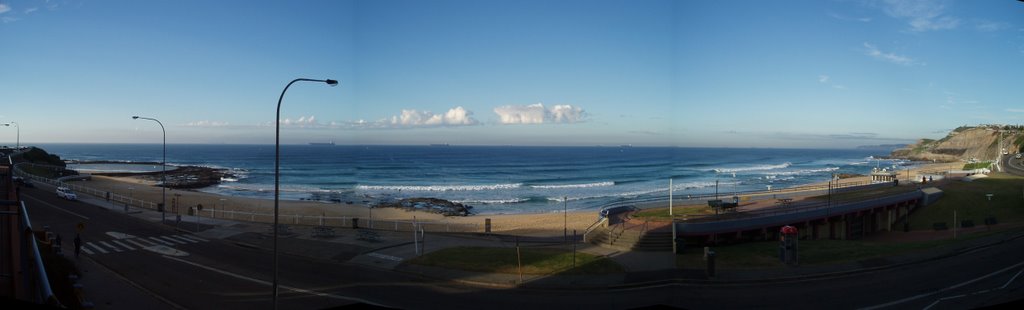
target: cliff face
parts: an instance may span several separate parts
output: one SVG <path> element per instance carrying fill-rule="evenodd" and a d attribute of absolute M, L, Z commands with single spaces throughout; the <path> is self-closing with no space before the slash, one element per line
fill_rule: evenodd
<path fill-rule="evenodd" d="M 1000 144 L 1000 133 L 1002 137 L 1002 147 L 1011 154 L 1017 153 L 1024 142 L 1024 129 L 1019 126 L 999 126 L 988 125 L 972 127 L 959 127 L 940 140 L 923 139 L 904 148 L 893 151 L 892 157 L 905 158 L 913 160 L 951 162 L 973 159 L 982 160 L 994 160 L 1001 151 Z"/>

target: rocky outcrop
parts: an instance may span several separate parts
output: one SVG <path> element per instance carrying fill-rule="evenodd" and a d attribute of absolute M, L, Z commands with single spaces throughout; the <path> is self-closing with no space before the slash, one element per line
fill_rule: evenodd
<path fill-rule="evenodd" d="M 468 216 L 471 212 L 472 206 L 465 205 L 447 200 L 434 198 L 407 198 L 392 202 L 382 202 L 373 207 L 396 208 L 423 211 L 437 213 L 447 216 Z"/>
<path fill-rule="evenodd" d="M 967 126 L 956 128 L 945 137 L 939 140 L 922 139 L 904 148 L 892 152 L 891 156 L 895 158 L 902 158 L 921 161 L 951 162 L 977 160 L 994 160 L 1004 148 L 1010 154 L 1018 152 L 1024 143 L 1024 128 L 1017 126 L 982 125 L 980 126 Z"/>
<path fill-rule="evenodd" d="M 198 166 L 180 166 L 167 169 L 166 183 L 166 187 L 178 189 L 194 189 L 206 187 L 219 184 L 222 178 L 236 178 L 226 169 L 221 169 Z M 162 171 L 154 172 L 130 173 L 92 173 L 93 175 L 116 176 L 120 177 L 127 176 L 133 176 L 158 183 L 158 187 L 162 179 Z M 158 166 L 161 163 L 150 163 Z"/>

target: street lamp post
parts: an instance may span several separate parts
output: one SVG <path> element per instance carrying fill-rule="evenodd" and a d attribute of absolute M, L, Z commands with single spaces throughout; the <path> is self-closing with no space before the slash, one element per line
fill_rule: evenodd
<path fill-rule="evenodd" d="M 15 122 L 9 122 L 2 125 L 10 127 L 13 124 L 16 129 L 17 127 L 17 130 L 16 135 L 17 133 L 16 140 L 16 149 L 20 150 L 20 126 Z"/>
<path fill-rule="evenodd" d="M 163 152 L 161 185 L 162 193 L 162 200 L 160 208 L 161 216 L 161 224 L 163 224 L 165 220 L 166 196 L 166 132 L 164 127 L 160 121 L 154 118 L 136 116 L 132 116 L 132 119 L 137 119 L 148 120 L 153 121 L 158 123 L 161 128 L 163 135 Z"/>
<path fill-rule="evenodd" d="M 563 196 L 563 207 L 564 227 L 564 231 L 563 242 L 568 242 L 567 233 L 567 196 Z"/>
<path fill-rule="evenodd" d="M 273 308 L 278 309 L 278 288 L 279 284 L 278 277 L 278 232 L 279 210 L 279 183 L 280 175 L 279 171 L 280 163 L 280 119 L 281 103 L 286 92 L 293 83 L 301 81 L 316 82 L 320 82 L 325 83 L 331 86 L 336 86 L 339 82 L 331 79 L 319 80 L 315 79 L 297 78 L 288 83 L 281 93 L 277 106 L 275 122 L 275 175 L 274 198 L 273 246 L 273 296 Z"/>

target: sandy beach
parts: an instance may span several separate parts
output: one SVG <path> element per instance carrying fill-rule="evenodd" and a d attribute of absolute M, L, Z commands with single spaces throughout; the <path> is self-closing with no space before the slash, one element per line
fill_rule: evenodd
<path fill-rule="evenodd" d="M 560 232 L 566 226 L 570 233 L 574 229 L 581 232 L 597 220 L 597 212 L 593 210 L 569 212 L 565 214 L 558 212 L 515 214 L 492 214 L 446 217 L 440 214 L 391 208 L 376 208 L 370 209 L 358 204 L 345 204 L 307 201 L 281 200 L 281 215 L 286 218 L 290 215 L 297 215 L 336 217 L 354 217 L 367 218 L 371 217 L 376 220 L 403 221 L 410 221 L 414 219 L 421 221 L 479 225 L 482 229 L 485 219 L 491 219 L 492 231 L 523 234 Z M 175 201 L 182 207 L 181 214 L 187 214 L 187 208 L 202 204 L 204 208 L 204 215 L 211 212 L 223 216 L 230 211 L 273 214 L 273 200 L 219 195 L 190 190 L 166 189 L 168 212 L 173 212 L 171 207 Z M 119 194 L 151 202 L 161 202 L 161 188 L 155 186 L 152 182 L 133 177 L 121 177 L 94 176 L 90 181 L 75 181 L 74 184 Z M 953 170 L 961 168 L 961 163 L 927 164 L 918 168 L 900 172 L 902 179 L 906 179 L 908 174 L 911 179 L 918 178 L 922 172 Z M 701 205 L 707 204 L 702 200 L 692 200 L 678 199 L 674 201 L 674 206 Z M 842 180 L 841 183 L 870 181 L 867 175 Z M 667 207 L 668 202 L 645 203 L 644 207 Z M 810 185 L 821 185 L 829 182 L 822 182 Z"/>

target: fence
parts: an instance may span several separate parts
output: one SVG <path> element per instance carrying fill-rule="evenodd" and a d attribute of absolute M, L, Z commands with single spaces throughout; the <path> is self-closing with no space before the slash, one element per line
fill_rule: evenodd
<path fill-rule="evenodd" d="M 92 188 L 64 182 L 59 180 L 55 180 L 38 176 L 23 172 L 19 169 L 16 169 L 16 173 L 21 177 L 32 180 L 34 182 L 44 183 L 49 185 L 66 187 L 79 194 L 88 194 L 103 199 L 109 200 L 110 202 L 131 207 L 153 210 L 158 210 L 158 204 L 153 202 L 144 201 L 112 192 L 98 190 Z M 17 165 L 36 165 L 29 163 L 21 163 Z"/>
<path fill-rule="evenodd" d="M 278 218 L 280 224 L 290 225 L 323 226 L 351 228 L 363 228 L 380 230 L 411 231 L 417 227 L 429 232 L 482 232 L 481 224 L 465 223 L 453 223 L 446 221 L 383 220 L 364 217 L 293 214 L 280 214 Z M 213 210 L 204 209 L 198 212 L 200 217 L 254 222 L 269 223 L 273 222 L 273 214 L 247 211 Z"/>
<path fill-rule="evenodd" d="M 292 214 L 280 213 L 278 218 L 280 224 L 316 226 L 347 227 L 352 228 L 355 224 L 352 219 L 357 218 L 359 228 L 401 231 L 411 231 L 417 227 L 429 232 L 482 232 L 481 224 L 463 223 L 453 223 L 445 221 L 383 220 L 363 217 Z M 121 205 L 157 211 L 159 204 L 133 198 L 115 193 L 46 178 L 26 173 L 16 168 L 16 173 L 23 177 L 33 181 L 52 185 L 66 187 L 79 194 L 86 194 Z M 273 223 L 273 213 L 208 209 L 197 211 L 200 217 L 223 219 L 263 223 Z M 18 165 L 35 165 L 30 163 L 22 163 Z M 193 208 L 190 212 L 196 212 Z"/>
<path fill-rule="evenodd" d="M 700 200 L 712 198 L 723 198 L 737 196 L 747 196 L 753 199 L 763 199 L 774 198 L 774 196 L 785 197 L 785 195 L 789 195 L 811 191 L 824 191 L 830 188 L 829 184 L 822 184 L 818 185 L 810 185 L 800 186 L 778 189 L 774 189 L 770 191 L 744 191 L 724 192 L 716 194 L 712 193 L 700 194 L 688 194 L 685 199 L 678 199 L 674 201 L 689 200 Z M 610 202 L 600 206 L 600 209 L 609 208 L 619 206 L 633 205 L 656 202 L 665 202 L 667 207 L 668 195 L 662 195 L 648 198 L 638 199 L 633 199 Z M 874 183 L 870 181 L 858 181 L 856 182 L 838 182 L 831 185 L 831 188 L 834 194 L 839 190 L 844 190 L 868 186 L 877 185 L 882 186 L 881 183 Z M 891 187 L 891 182 L 886 184 Z"/>

